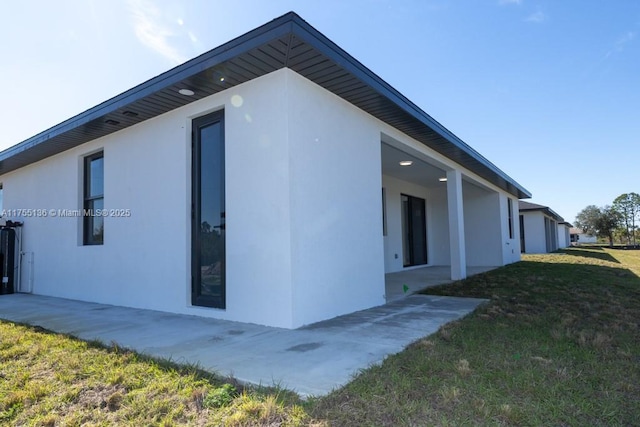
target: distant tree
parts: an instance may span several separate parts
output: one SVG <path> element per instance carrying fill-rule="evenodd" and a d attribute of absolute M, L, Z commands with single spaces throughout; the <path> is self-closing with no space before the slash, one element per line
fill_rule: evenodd
<path fill-rule="evenodd" d="M 575 222 L 576 226 L 582 229 L 586 234 L 593 235 L 597 235 L 597 223 L 602 213 L 600 209 L 594 205 L 589 205 L 579 212 L 576 218 Z"/>
<path fill-rule="evenodd" d="M 618 211 L 610 206 L 606 206 L 600 209 L 601 215 L 597 222 L 597 235 L 600 237 L 605 237 L 609 240 L 609 244 L 612 248 L 613 244 L 613 234 L 616 229 L 620 226 L 621 221 L 621 217 Z"/>
<path fill-rule="evenodd" d="M 617 197 L 613 202 L 612 206 L 619 214 L 621 218 L 621 225 L 625 232 L 628 244 L 636 244 L 635 238 L 636 222 L 640 213 L 640 195 L 632 192 L 633 193 L 625 193 Z"/>
<path fill-rule="evenodd" d="M 599 237 L 609 239 L 609 246 L 613 246 L 614 232 L 619 226 L 621 222 L 621 216 L 615 209 L 610 206 L 605 206 L 601 208 L 594 205 L 589 205 L 577 214 L 576 219 L 576 226 L 580 228 L 587 234 L 594 234 Z"/>

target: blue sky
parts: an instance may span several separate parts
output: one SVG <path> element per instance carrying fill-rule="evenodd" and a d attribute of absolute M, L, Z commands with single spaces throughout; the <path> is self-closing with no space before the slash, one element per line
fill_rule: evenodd
<path fill-rule="evenodd" d="M 0 107 L 0 149 L 5 149 L 173 67 L 291 10 L 297 13 L 533 193 L 531 201 L 549 206 L 570 222 L 584 206 L 610 204 L 621 192 L 640 192 L 640 0 L 549 0 L 289 1 L 279 0 L 251 1 L 77 0 L 41 1 L 27 0 L 20 2 L 3 2 L 0 9 L 4 18 L 0 31 L 0 80 L 6 82 Z"/>

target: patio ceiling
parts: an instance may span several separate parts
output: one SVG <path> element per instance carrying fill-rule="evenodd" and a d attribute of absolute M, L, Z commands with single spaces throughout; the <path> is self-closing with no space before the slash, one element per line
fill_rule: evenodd
<path fill-rule="evenodd" d="M 519 198 L 531 198 L 530 192 L 437 122 L 396 90 L 294 13 L 290 12 L 221 46 L 199 56 L 88 110 L 26 140 L 0 153 L 0 175 L 9 172 L 103 136 L 113 133 L 200 99 L 282 68 L 287 67 L 415 139 Z M 194 96 L 185 96 L 177 92 L 182 89 L 194 91 Z"/>
<path fill-rule="evenodd" d="M 440 182 L 439 179 L 446 176 L 446 171 L 407 153 L 382 142 L 381 147 L 382 174 L 390 176 L 425 187 L 430 188 L 446 187 L 446 182 Z M 399 163 L 407 160 L 412 161 L 412 165 L 403 166 Z"/>

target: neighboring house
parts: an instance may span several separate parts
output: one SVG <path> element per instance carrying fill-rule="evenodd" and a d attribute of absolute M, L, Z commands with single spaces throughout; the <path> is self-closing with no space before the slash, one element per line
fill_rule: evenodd
<path fill-rule="evenodd" d="M 585 233 L 582 229 L 578 228 L 571 228 L 570 232 L 571 240 L 571 244 L 577 245 L 583 243 L 597 243 L 597 236 Z"/>
<path fill-rule="evenodd" d="M 566 222 L 559 222 L 557 226 L 558 228 L 558 248 L 566 248 L 571 246 L 571 239 L 570 232 L 572 224 Z"/>
<path fill-rule="evenodd" d="M 291 328 L 385 303 L 385 274 L 419 266 L 447 265 L 454 280 L 466 277 L 467 266 L 499 266 L 520 260 L 518 199 L 531 197 L 529 192 L 294 13 L 289 13 L 148 81 L 0 153 L 0 173 L 5 209 L 43 209 L 15 219 L 23 219 L 23 277 L 37 294 Z M 81 209 L 94 209 L 93 215 L 77 217 Z"/>
<path fill-rule="evenodd" d="M 571 225 L 549 207 L 533 203 L 523 201 L 519 201 L 520 225 L 520 245 L 522 253 L 548 253 L 570 245 L 570 237 L 568 232 Z"/>

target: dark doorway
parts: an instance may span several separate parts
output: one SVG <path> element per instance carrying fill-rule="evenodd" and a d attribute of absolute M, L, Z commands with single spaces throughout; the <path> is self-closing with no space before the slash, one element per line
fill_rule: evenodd
<path fill-rule="evenodd" d="M 420 198 L 401 194 L 402 210 L 403 253 L 403 263 L 404 267 L 427 264 L 426 228 L 426 217 L 425 200 Z"/>
<path fill-rule="evenodd" d="M 526 252 L 525 243 L 525 236 L 524 219 L 523 215 L 520 215 L 519 218 L 520 233 L 520 237 L 521 253 L 525 253 Z"/>
<path fill-rule="evenodd" d="M 192 133 L 193 142 L 192 157 L 192 296 L 192 305 L 212 307 L 224 309 L 226 305 L 225 260 L 225 212 L 224 149 L 224 112 L 220 111 L 193 120 Z"/>

